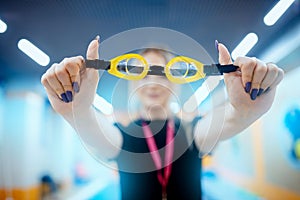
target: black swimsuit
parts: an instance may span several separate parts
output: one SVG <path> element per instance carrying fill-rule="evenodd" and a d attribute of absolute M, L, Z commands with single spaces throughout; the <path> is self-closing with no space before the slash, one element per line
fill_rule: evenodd
<path fill-rule="evenodd" d="M 116 160 L 117 161 L 120 175 L 121 193 L 122 200 L 161 200 L 162 188 L 157 178 L 157 173 L 152 159 L 145 139 L 143 135 L 142 124 L 142 120 L 138 120 L 125 127 L 119 124 L 115 124 L 120 130 L 123 136 L 123 141 L 122 150 Z M 168 200 L 176 199 L 193 200 L 197 200 L 201 199 L 201 160 L 199 157 L 199 151 L 192 140 L 189 145 L 185 130 L 181 124 L 179 119 L 175 119 L 175 135 L 174 158 L 178 158 L 172 163 L 172 171 L 167 188 Z M 156 121 L 148 122 L 154 136 L 158 149 L 165 147 L 166 137 L 166 121 L 158 120 Z M 160 153 L 164 154 L 163 149 Z M 161 155 L 163 159 L 165 155 Z M 193 122 L 198 121 L 198 119 Z"/>

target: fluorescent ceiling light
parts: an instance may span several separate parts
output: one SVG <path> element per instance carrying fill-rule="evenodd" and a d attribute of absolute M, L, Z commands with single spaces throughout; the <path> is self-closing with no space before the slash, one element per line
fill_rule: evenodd
<path fill-rule="evenodd" d="M 285 12 L 293 3 L 296 0 L 281 0 L 270 10 L 264 18 L 264 22 L 267 26 L 271 26 L 275 24 L 278 20 Z"/>
<path fill-rule="evenodd" d="M 184 104 L 183 106 L 183 110 L 186 112 L 194 112 L 198 107 L 209 95 L 219 84 L 219 82 L 224 78 L 220 76 L 211 76 L 207 78 L 202 84 L 194 93 Z"/>
<path fill-rule="evenodd" d="M 93 102 L 93 106 L 99 110 L 103 113 L 107 115 L 111 115 L 113 113 L 113 109 L 112 105 L 108 102 L 102 97 L 97 94 L 96 94 Z"/>
<path fill-rule="evenodd" d="M 293 28 L 287 33 L 281 36 L 281 38 L 276 41 L 272 42 L 274 43 L 268 47 L 268 48 L 259 58 L 265 62 L 273 62 L 277 63 L 278 62 L 287 56 L 300 46 L 300 24 L 297 25 L 297 26 Z"/>
<path fill-rule="evenodd" d="M 258 36 L 254 33 L 250 33 L 245 36 L 245 37 L 232 52 L 232 58 L 235 59 L 239 56 L 245 56 L 253 47 L 257 42 L 258 40 Z"/>
<path fill-rule="evenodd" d="M 5 22 L 3 22 L 0 18 L 0 33 L 4 33 L 7 29 L 7 26 Z"/>
<path fill-rule="evenodd" d="M 49 64 L 50 60 L 49 56 L 42 51 L 37 47 L 29 41 L 25 39 L 21 39 L 18 43 L 18 48 L 22 51 L 28 56 L 40 65 L 42 66 L 46 66 Z"/>

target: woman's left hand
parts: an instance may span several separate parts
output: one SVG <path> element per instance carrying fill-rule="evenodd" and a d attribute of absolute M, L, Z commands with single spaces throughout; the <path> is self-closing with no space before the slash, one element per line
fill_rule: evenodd
<path fill-rule="evenodd" d="M 276 88 L 283 78 L 284 74 L 284 71 L 273 63 L 265 63 L 260 60 L 256 58 L 244 57 L 238 57 L 233 63 L 227 48 L 223 44 L 219 43 L 218 47 L 219 53 L 219 63 L 224 65 L 227 64 L 233 64 L 239 67 L 239 71 L 224 74 L 224 79 L 227 90 L 229 101 L 235 110 L 243 116 L 248 117 L 259 117 L 263 114 L 269 110 L 274 100 Z"/>

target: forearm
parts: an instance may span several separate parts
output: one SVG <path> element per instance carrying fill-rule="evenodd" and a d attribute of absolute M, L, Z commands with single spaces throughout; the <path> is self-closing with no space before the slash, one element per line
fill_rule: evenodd
<path fill-rule="evenodd" d="M 244 111 L 240 111 L 236 109 L 229 103 L 227 103 L 226 106 L 225 117 L 223 128 L 221 129 L 220 140 L 225 140 L 232 137 L 241 132 L 252 124 L 264 114 L 263 112 L 255 113 L 250 110 Z"/>
<path fill-rule="evenodd" d="M 202 153 L 209 152 L 216 146 L 218 142 L 232 137 L 239 133 L 248 127 L 265 113 L 263 112 L 255 113 L 249 110 L 240 111 L 236 109 L 228 102 L 223 105 L 216 108 L 206 115 L 200 120 L 198 122 L 195 127 L 194 134 L 195 132 L 195 141 L 198 148 Z"/>
<path fill-rule="evenodd" d="M 92 107 L 83 111 L 70 113 L 63 116 L 68 123 L 73 127 L 79 136 L 88 151 L 96 155 L 97 159 L 110 159 L 116 157 L 119 153 L 122 143 L 122 137 L 120 131 L 101 113 L 97 111 Z"/>

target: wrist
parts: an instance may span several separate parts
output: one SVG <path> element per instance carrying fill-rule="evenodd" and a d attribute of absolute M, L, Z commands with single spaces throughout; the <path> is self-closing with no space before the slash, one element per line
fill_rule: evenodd
<path fill-rule="evenodd" d="M 237 127 L 237 129 L 243 130 L 244 129 L 251 125 L 251 124 L 259 118 L 259 116 L 255 115 L 254 114 L 250 109 L 246 109 L 240 110 L 241 109 L 236 109 L 232 104 L 228 103 L 226 107 L 226 115 L 227 120 L 233 125 Z"/>
<path fill-rule="evenodd" d="M 70 112 L 63 114 L 62 113 L 63 118 L 67 121 L 72 125 L 75 125 L 76 121 L 76 120 L 80 120 L 85 119 L 90 117 L 93 112 L 93 107 L 91 104 L 91 106 L 84 108 L 84 109 L 80 107 L 73 107 L 71 111 L 72 112 Z"/>

